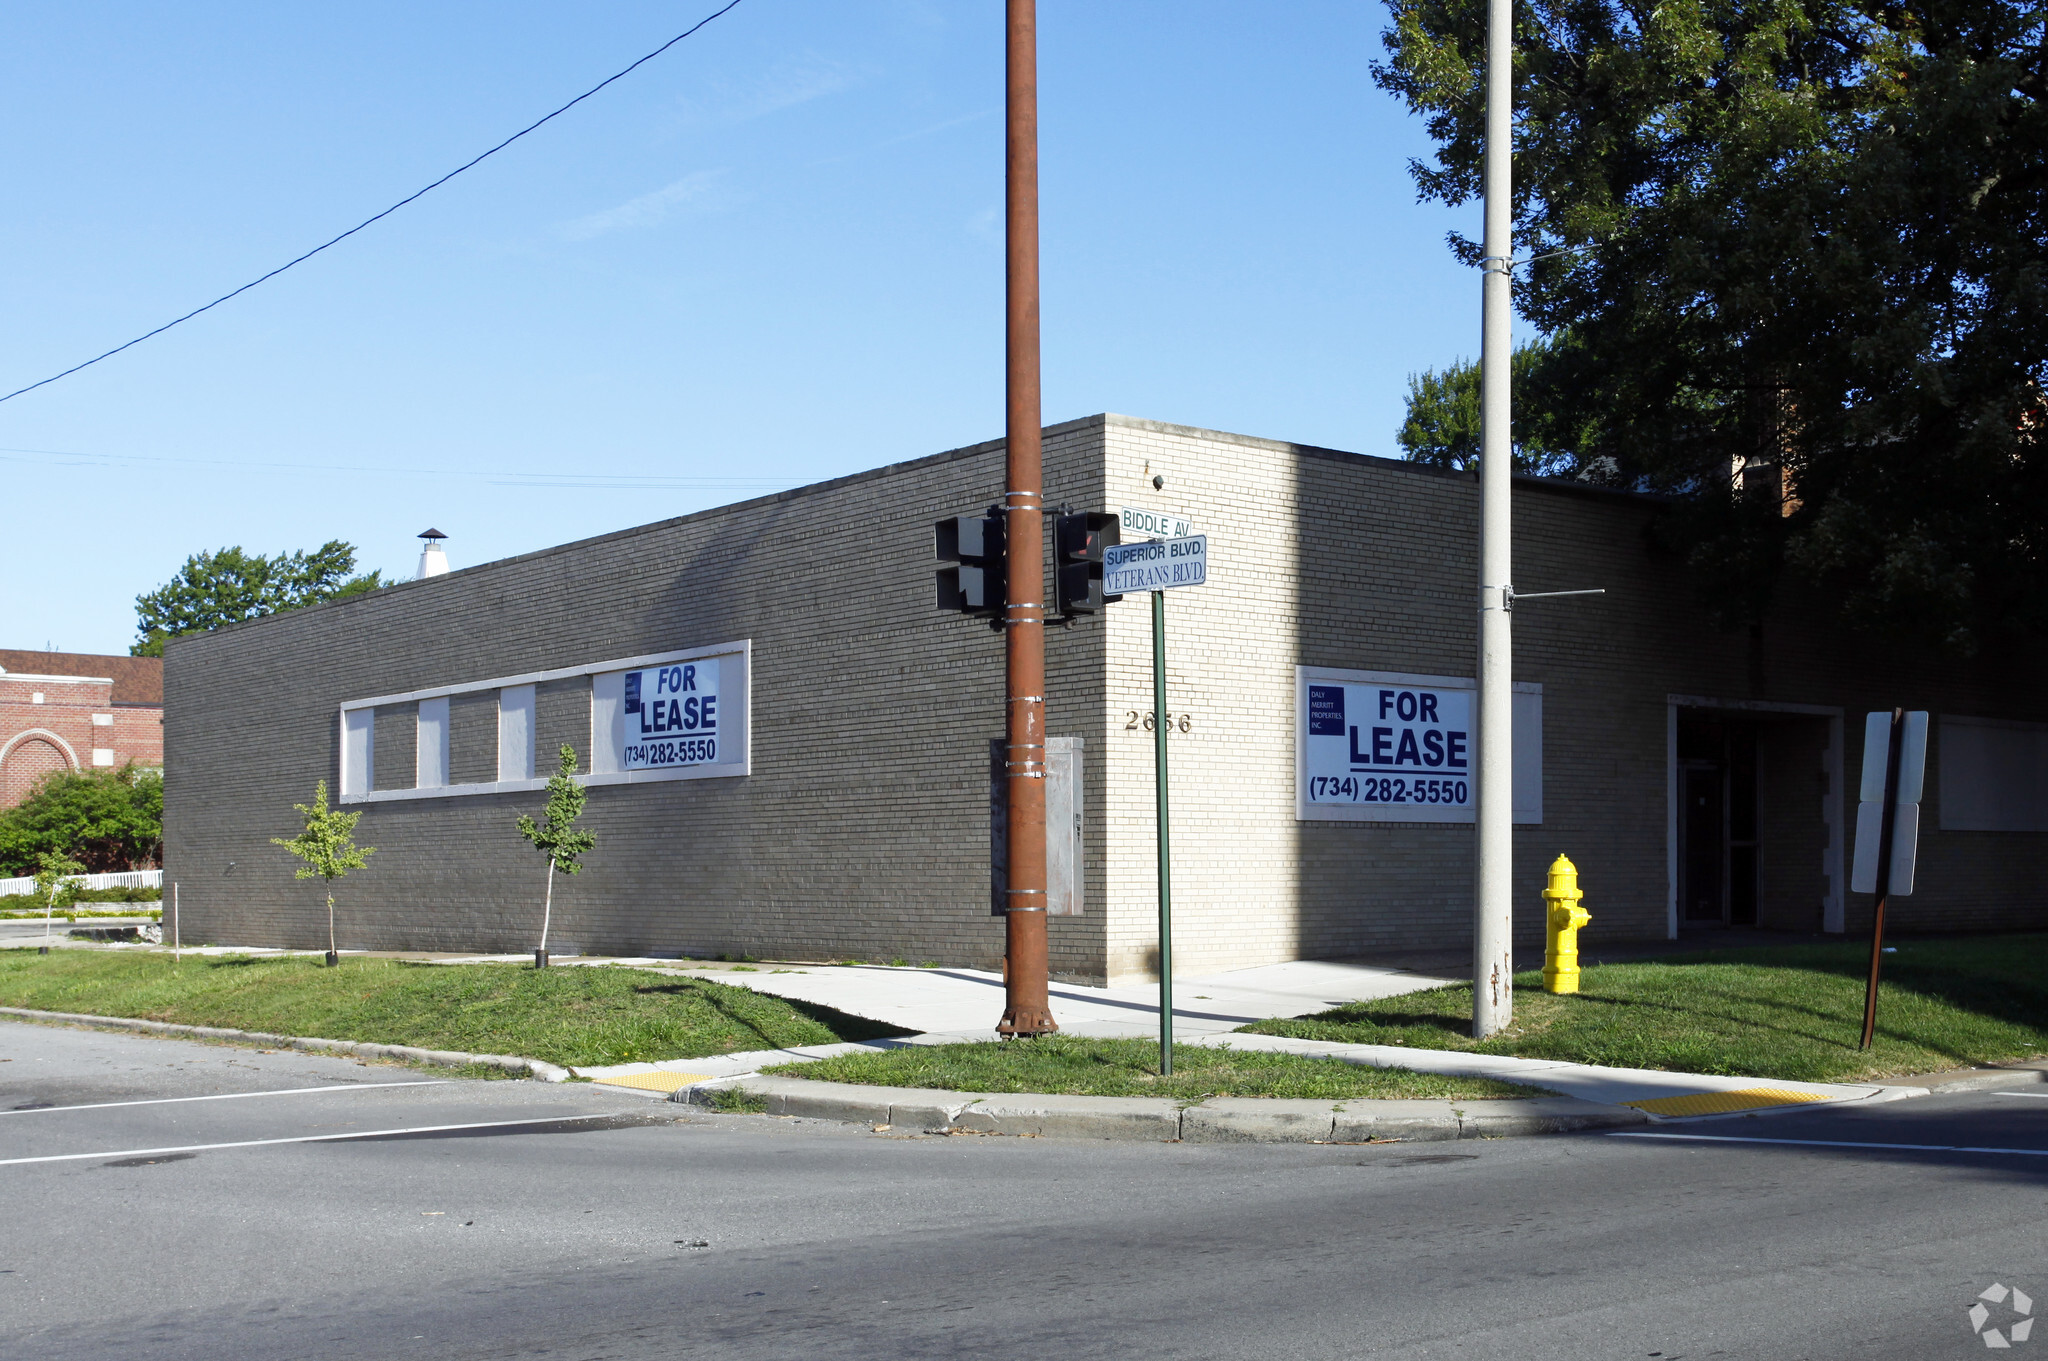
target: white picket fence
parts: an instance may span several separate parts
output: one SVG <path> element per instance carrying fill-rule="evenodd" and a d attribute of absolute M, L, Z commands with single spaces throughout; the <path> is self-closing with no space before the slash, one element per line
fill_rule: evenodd
<path fill-rule="evenodd" d="M 67 877 L 67 882 L 73 882 L 88 890 L 98 890 L 114 888 L 161 888 L 163 883 L 163 871 L 159 869 L 91 874 Z M 31 877 L 0 878 L 0 896 L 30 893 L 35 890 L 35 879 Z"/>

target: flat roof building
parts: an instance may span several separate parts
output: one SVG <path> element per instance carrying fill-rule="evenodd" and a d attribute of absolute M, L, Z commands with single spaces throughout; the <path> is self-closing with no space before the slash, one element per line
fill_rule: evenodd
<path fill-rule="evenodd" d="M 545 862 L 515 833 L 564 742 L 576 748 L 598 844 L 580 877 L 556 880 L 552 946 L 560 953 L 717 954 L 995 964 L 1004 936 L 990 909 L 990 741 L 1002 728 L 1002 639 L 982 622 L 934 609 L 932 523 L 998 499 L 1004 462 L 999 440 L 172 641 L 166 653 L 166 879 L 181 882 L 185 937 L 239 944 L 324 945 L 323 901 L 276 846 L 320 779 L 363 816 L 356 838 L 379 853 L 338 891 L 343 947 L 495 951 L 533 948 Z M 1046 429 L 1045 503 L 1178 514 L 1209 538 L 1209 584 L 1167 598 L 1177 972 L 1202 973 L 1292 959 L 1464 948 L 1470 940 L 1477 487 L 1469 474 L 1107 414 Z M 1756 629 L 1716 631 L 1677 563 L 1651 545 L 1652 499 L 1523 478 L 1514 487 L 1515 585 L 1525 591 L 1601 587 L 1606 596 L 1528 604 L 1515 612 L 1517 937 L 1540 938 L 1543 871 L 1560 851 L 1579 864 L 1594 941 L 1658 938 L 1719 924 L 1843 932 L 1867 924 L 1870 899 L 1846 891 L 1862 712 L 1899 705 L 1935 713 L 1917 890 L 1891 907 L 1900 931 L 2036 927 L 2048 848 L 2048 701 L 2029 679 L 2036 653 L 1939 661 L 1845 631 L 1808 587 L 1789 585 Z M 1066 914 L 1049 922 L 1054 971 L 1076 980 L 1133 980 L 1156 970 L 1150 613 L 1136 596 L 1047 634 L 1048 705 Z"/>

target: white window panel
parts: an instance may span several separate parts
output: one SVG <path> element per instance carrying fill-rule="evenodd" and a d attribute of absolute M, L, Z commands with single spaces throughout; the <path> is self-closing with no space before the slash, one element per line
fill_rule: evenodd
<path fill-rule="evenodd" d="M 449 697 L 442 696 L 421 700 L 418 706 L 416 756 L 416 788 L 442 788 L 449 783 Z"/>
<path fill-rule="evenodd" d="M 343 710 L 342 717 L 342 743 L 340 781 L 342 797 L 365 796 L 374 786 L 374 709 Z"/>
<path fill-rule="evenodd" d="M 92 752 L 92 762 L 93 766 L 112 767 L 115 763 L 115 753 L 112 749 L 94 748 Z"/>
<path fill-rule="evenodd" d="M 499 693 L 498 748 L 498 781 L 529 781 L 534 777 L 536 686 L 529 684 L 505 687 Z"/>
<path fill-rule="evenodd" d="M 2048 831 L 2048 726 L 1965 717 L 1941 715 L 1938 749 L 1940 827 L 1945 831 Z"/>

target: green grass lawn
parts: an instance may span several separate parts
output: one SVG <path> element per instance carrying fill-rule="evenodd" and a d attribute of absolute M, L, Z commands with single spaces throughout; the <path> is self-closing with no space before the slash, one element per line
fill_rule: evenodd
<path fill-rule="evenodd" d="M 1186 1045 L 1174 1045 L 1172 1077 L 1159 1077 L 1157 1041 L 1093 1039 L 1057 1035 L 1035 1040 L 908 1047 L 764 1069 L 764 1073 L 826 1081 L 977 1092 L 1170 1097 L 1191 1102 L 1214 1096 L 1326 1099 L 1446 1099 L 1523 1098 L 1547 1093 L 1485 1079 L 1441 1077 L 1398 1069 L 1365 1068 L 1337 1061 L 1293 1055 Z"/>
<path fill-rule="evenodd" d="M 2048 1052 L 2048 935 L 2032 934 L 1950 940 L 1900 940 L 1895 954 L 1885 954 L 1874 1049 L 1859 1053 L 1868 942 L 1729 950 L 1586 967 L 1576 997 L 1545 994 L 1538 973 L 1518 974 L 1512 1027 L 1482 1043 L 1470 1039 L 1470 987 L 1451 987 L 1343 1007 L 1311 1017 L 1254 1023 L 1247 1031 L 1305 1038 L 1470 1051 L 1631 1067 L 1814 1081 L 1838 1081 L 1932 1071 L 2026 1058 Z"/>
<path fill-rule="evenodd" d="M 542 971 L 508 964 L 442 965 L 347 957 L 332 970 L 315 957 L 190 956 L 178 964 L 164 954 L 66 949 L 43 957 L 31 949 L 0 949 L 0 1005 L 535 1058 L 566 1066 L 643 1062 L 901 1035 L 901 1029 L 816 1006 L 715 983 L 620 967 L 557 967 Z"/>

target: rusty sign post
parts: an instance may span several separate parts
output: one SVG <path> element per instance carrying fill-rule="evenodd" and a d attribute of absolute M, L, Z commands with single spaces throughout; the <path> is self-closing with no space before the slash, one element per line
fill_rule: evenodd
<path fill-rule="evenodd" d="M 1003 620 L 1006 646 L 1005 758 L 1008 856 L 1005 974 L 1006 1008 L 997 1030 L 1006 1037 L 1045 1035 L 1058 1029 L 1050 1011 L 1047 923 L 1044 596 L 1039 294 L 1035 0 L 1006 0 L 1006 364 L 1006 594 Z"/>
<path fill-rule="evenodd" d="M 1860 1050 L 1870 1050 L 1874 1037 L 1886 910 L 1890 898 L 1910 896 L 1914 887 L 1920 802 L 1923 788 L 1928 721 L 1928 712 L 1894 709 L 1888 714 L 1876 711 L 1867 715 L 1862 779 L 1850 889 L 1875 894 L 1872 937 Z"/>

